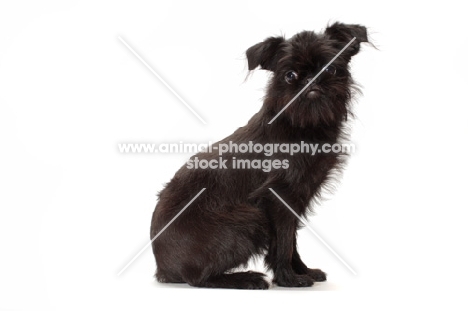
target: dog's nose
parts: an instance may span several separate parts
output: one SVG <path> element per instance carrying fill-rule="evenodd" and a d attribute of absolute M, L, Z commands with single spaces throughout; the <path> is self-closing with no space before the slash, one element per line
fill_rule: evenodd
<path fill-rule="evenodd" d="M 314 99 L 320 96 L 320 92 L 316 90 L 311 90 L 313 91 L 308 92 L 306 95 L 308 99 Z"/>

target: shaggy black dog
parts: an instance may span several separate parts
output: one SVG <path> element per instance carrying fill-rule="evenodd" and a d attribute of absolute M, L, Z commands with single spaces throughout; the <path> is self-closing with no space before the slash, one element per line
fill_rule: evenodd
<path fill-rule="evenodd" d="M 152 239 L 205 187 L 204 192 L 191 203 L 152 243 L 157 266 L 156 278 L 161 282 L 187 283 L 199 287 L 254 289 L 265 289 L 269 287 L 264 274 L 256 272 L 232 272 L 237 267 L 245 265 L 252 256 L 265 255 L 265 263 L 274 274 L 274 280 L 279 286 L 294 287 L 304 287 L 313 285 L 314 281 L 326 281 L 326 274 L 318 269 L 309 269 L 302 261 L 297 251 L 296 234 L 299 225 L 297 217 L 276 197 L 271 188 L 301 216 L 306 214 L 311 201 L 318 196 L 321 189 L 334 170 L 341 167 L 344 154 L 299 152 L 294 154 L 278 151 L 272 154 L 249 152 L 242 152 L 235 148 L 224 153 L 220 159 L 219 150 L 222 145 L 315 144 L 321 146 L 338 143 L 343 136 L 345 124 L 350 113 L 350 101 L 355 89 L 348 67 L 351 57 L 358 53 L 362 42 L 367 42 L 367 32 L 364 26 L 335 23 L 319 34 L 309 31 L 299 33 L 287 40 L 282 37 L 272 37 L 249 48 L 246 53 L 249 71 L 258 67 L 273 72 L 262 107 L 250 120 L 246 126 L 240 128 L 227 138 L 214 144 L 210 152 L 195 154 L 186 166 L 182 167 L 159 194 L 159 200 L 153 215 L 150 234 Z M 204 161 L 213 164 L 224 161 L 224 167 L 202 169 L 196 165 Z M 284 112 L 276 116 L 307 84 L 310 84 Z M 355 39 L 329 67 L 325 67 L 354 37 Z M 318 79 L 311 81 L 319 73 Z"/>

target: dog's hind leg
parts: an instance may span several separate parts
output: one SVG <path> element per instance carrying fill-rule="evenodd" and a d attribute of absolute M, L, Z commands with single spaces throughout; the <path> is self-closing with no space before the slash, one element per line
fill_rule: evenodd
<path fill-rule="evenodd" d="M 200 281 L 188 281 L 189 284 L 196 287 L 217 288 L 245 289 L 269 289 L 269 283 L 264 279 L 265 275 L 263 273 L 248 271 L 246 272 L 225 273 L 217 276 L 209 276 L 206 280 Z"/>

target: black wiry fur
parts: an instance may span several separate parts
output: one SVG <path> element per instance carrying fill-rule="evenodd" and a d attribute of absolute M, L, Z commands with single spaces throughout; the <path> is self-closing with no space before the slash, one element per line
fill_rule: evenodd
<path fill-rule="evenodd" d="M 289 169 L 277 169 L 267 172 L 257 169 L 244 170 L 238 169 L 189 169 L 183 166 L 159 194 L 159 201 L 153 215 L 151 227 L 151 239 L 203 188 L 207 188 L 152 244 L 157 266 L 156 278 L 161 282 L 187 283 L 193 286 L 252 289 L 267 289 L 269 285 L 263 274 L 254 272 L 231 272 L 234 268 L 245 265 L 252 256 L 265 254 L 265 264 L 274 272 L 274 280 L 279 286 L 296 287 L 310 286 L 316 281 L 326 281 L 325 273 L 317 269 L 309 269 L 302 261 L 297 251 L 296 243 L 297 219 L 268 189 L 273 188 L 299 215 L 305 215 L 312 200 L 318 197 L 321 188 L 330 177 L 331 172 L 343 164 L 343 154 L 296 154 L 292 156 L 285 154 L 275 154 L 269 157 L 263 154 L 240 154 L 231 153 L 222 155 L 230 164 L 233 157 L 245 159 L 277 159 L 289 161 Z M 273 72 L 262 109 L 251 118 L 249 123 L 213 146 L 231 141 L 237 143 L 297 143 L 302 141 L 310 143 L 336 143 L 342 138 L 345 122 L 350 112 L 350 102 L 354 89 L 348 66 L 351 57 L 358 53 L 361 42 L 367 42 L 366 27 L 335 23 L 319 34 L 309 31 L 299 33 L 288 40 L 281 37 L 270 38 L 249 48 L 246 53 L 250 70 L 259 67 Z M 309 87 L 320 94 L 309 98 L 306 91 L 269 126 L 268 122 L 306 85 L 307 80 L 317 74 L 354 36 L 356 41 L 333 63 L 337 73 L 324 73 Z M 299 79 L 290 84 L 285 81 L 285 74 L 291 70 L 297 71 Z M 218 159 L 217 152 L 196 154 L 199 159 Z"/>

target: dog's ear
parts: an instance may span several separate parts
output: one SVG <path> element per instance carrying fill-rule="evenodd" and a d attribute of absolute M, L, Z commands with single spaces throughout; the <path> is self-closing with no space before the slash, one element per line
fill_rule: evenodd
<path fill-rule="evenodd" d="M 253 70 L 259 66 L 263 69 L 274 71 L 278 59 L 279 46 L 286 40 L 282 37 L 270 37 L 264 41 L 257 44 L 249 48 L 246 52 L 247 59 L 248 63 L 248 69 Z"/>
<path fill-rule="evenodd" d="M 351 41 L 354 37 L 356 38 L 353 42 L 342 54 L 347 55 L 350 57 L 355 55 L 359 52 L 360 48 L 360 43 L 364 42 L 368 42 L 367 31 L 366 27 L 360 25 L 354 24 L 345 24 L 337 22 L 332 25 L 327 27 L 325 33 L 328 37 L 338 42 L 338 47 L 342 48 Z"/>

